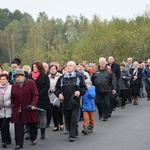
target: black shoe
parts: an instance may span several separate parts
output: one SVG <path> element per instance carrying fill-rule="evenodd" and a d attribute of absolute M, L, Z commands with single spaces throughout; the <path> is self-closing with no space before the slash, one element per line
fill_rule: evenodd
<path fill-rule="evenodd" d="M 150 98 L 147 98 L 148 101 L 150 101 Z"/>
<path fill-rule="evenodd" d="M 11 144 L 11 141 L 7 141 L 6 144 L 9 145 Z"/>
<path fill-rule="evenodd" d="M 70 142 L 74 142 L 75 140 L 75 138 L 71 137 L 69 139 Z"/>
<path fill-rule="evenodd" d="M 107 121 L 107 118 L 103 118 L 103 121 Z"/>
<path fill-rule="evenodd" d="M 25 139 L 28 140 L 30 140 L 30 136 L 31 137 L 30 133 L 26 133 Z"/>
<path fill-rule="evenodd" d="M 67 130 L 65 130 L 64 133 L 65 134 L 69 135 L 69 131 Z"/>
<path fill-rule="evenodd" d="M 41 138 L 39 139 L 45 139 L 45 133 L 41 133 Z"/>
<path fill-rule="evenodd" d="M 18 145 L 14 148 L 16 149 L 20 149 L 24 147 L 22 146 Z"/>
<path fill-rule="evenodd" d="M 6 143 L 2 143 L 2 147 L 5 148 L 7 147 L 7 144 Z"/>
<path fill-rule="evenodd" d="M 37 141 L 35 140 L 36 141 L 31 141 L 31 144 L 32 146 L 36 145 Z"/>
<path fill-rule="evenodd" d="M 88 135 L 88 129 L 89 128 L 85 127 L 84 128 L 82 131 L 82 132 L 84 135 Z"/>
<path fill-rule="evenodd" d="M 54 127 L 53 132 L 59 131 L 59 128 L 58 127 Z"/>

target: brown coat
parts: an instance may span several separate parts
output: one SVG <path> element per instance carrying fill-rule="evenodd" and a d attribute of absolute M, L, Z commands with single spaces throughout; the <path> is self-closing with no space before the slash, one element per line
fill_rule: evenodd
<path fill-rule="evenodd" d="M 18 83 L 14 83 L 12 86 L 11 96 L 11 100 L 12 113 L 11 122 L 13 123 L 17 123 L 18 115 L 19 111 L 21 110 L 22 123 L 25 124 L 36 122 L 38 122 L 38 114 L 37 110 L 28 110 L 25 108 L 29 105 L 36 106 L 38 101 L 38 97 L 39 97 L 35 82 L 29 79 L 26 79 L 22 87 L 20 87 Z"/>

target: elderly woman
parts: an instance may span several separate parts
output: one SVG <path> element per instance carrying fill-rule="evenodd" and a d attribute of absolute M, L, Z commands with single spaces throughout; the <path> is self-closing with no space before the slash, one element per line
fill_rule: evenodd
<path fill-rule="evenodd" d="M 0 75 L 0 115 L 1 129 L 2 145 L 5 149 L 7 146 L 7 144 L 11 144 L 10 130 L 9 130 L 11 114 L 11 105 L 10 100 L 11 90 L 11 86 L 8 81 L 9 81 L 9 77 L 8 74 L 4 73 L 3 73 L 1 74 Z"/>
<path fill-rule="evenodd" d="M 26 125 L 27 123 L 30 128 L 31 134 L 31 145 L 36 145 L 37 129 L 37 122 L 39 121 L 37 112 L 36 107 L 38 100 L 38 93 L 35 82 L 29 79 L 25 78 L 25 74 L 23 70 L 21 69 L 16 69 L 13 75 L 14 79 L 15 77 L 16 83 L 12 84 L 11 99 L 12 115 L 11 120 L 15 125 L 15 139 L 16 145 L 15 149 L 19 149 L 23 147 L 24 128 L 25 123 Z M 29 105 L 31 106 L 30 109 L 27 109 Z"/>
<path fill-rule="evenodd" d="M 53 104 L 56 97 L 55 93 L 54 95 L 55 89 L 55 88 L 57 81 L 62 74 L 61 75 L 58 71 L 57 73 L 57 66 L 52 64 L 51 66 L 50 64 L 50 75 L 49 73 L 50 84 L 49 95 L 51 103 L 52 112 L 53 116 L 54 128 L 53 130 L 54 132 L 60 130 L 62 131 L 63 129 L 63 104 L 61 103 L 59 107 L 54 106 Z"/>
<path fill-rule="evenodd" d="M 134 105 L 138 105 L 138 100 L 140 96 L 140 90 L 142 82 L 143 72 L 141 68 L 140 69 L 139 64 L 136 60 L 133 64 L 133 68 L 130 69 L 131 78 L 130 83 L 131 87 L 131 91 L 133 99 L 133 103 Z"/>
<path fill-rule="evenodd" d="M 127 91 L 129 87 L 129 83 L 128 83 L 131 78 L 131 76 L 127 70 L 125 69 L 125 65 L 122 61 L 120 64 L 120 76 L 118 80 L 118 84 L 120 88 L 120 93 L 119 97 L 121 98 L 121 108 L 124 109 L 125 107 L 125 103 L 127 100 Z"/>

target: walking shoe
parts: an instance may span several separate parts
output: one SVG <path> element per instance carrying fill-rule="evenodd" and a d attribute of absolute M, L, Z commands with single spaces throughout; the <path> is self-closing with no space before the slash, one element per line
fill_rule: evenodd
<path fill-rule="evenodd" d="M 88 134 L 88 127 L 84 127 L 84 129 L 82 131 L 83 134 L 86 135 Z"/>
<path fill-rule="evenodd" d="M 37 141 L 35 140 L 36 141 L 31 141 L 31 144 L 32 146 L 36 145 Z"/>
<path fill-rule="evenodd" d="M 16 145 L 15 149 L 19 149 L 24 148 L 22 147 L 24 146 Z"/>
<path fill-rule="evenodd" d="M 31 133 L 25 133 L 25 138 L 26 140 L 30 140 L 31 135 L 29 134 Z"/>
<path fill-rule="evenodd" d="M 62 125 L 60 125 L 60 131 L 63 131 L 64 130 L 64 126 Z"/>
<path fill-rule="evenodd" d="M 107 121 L 107 118 L 103 118 L 103 121 Z"/>
<path fill-rule="evenodd" d="M 39 139 L 45 139 L 45 133 L 41 133 L 41 138 Z"/>
<path fill-rule="evenodd" d="M 2 147 L 5 148 L 7 147 L 7 144 L 6 143 L 2 143 Z"/>
<path fill-rule="evenodd" d="M 65 134 L 69 135 L 69 131 L 67 130 L 65 130 L 64 133 Z"/>
<path fill-rule="evenodd" d="M 92 133 L 93 131 L 93 127 L 92 126 L 88 126 L 88 133 Z"/>
<path fill-rule="evenodd" d="M 74 137 L 70 137 L 69 140 L 70 142 L 74 142 L 75 140 L 75 138 Z"/>
<path fill-rule="evenodd" d="M 54 127 L 53 132 L 59 131 L 59 128 L 58 127 Z"/>

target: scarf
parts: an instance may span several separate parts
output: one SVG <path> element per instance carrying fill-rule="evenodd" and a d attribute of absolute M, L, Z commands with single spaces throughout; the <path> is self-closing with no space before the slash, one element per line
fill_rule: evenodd
<path fill-rule="evenodd" d="M 17 80 L 13 77 L 15 70 L 11 70 L 11 83 L 15 83 L 16 81 Z"/>
<path fill-rule="evenodd" d="M 31 75 L 32 73 L 32 77 L 35 81 L 37 79 L 40 74 L 40 72 L 33 72 L 32 70 Z"/>
<path fill-rule="evenodd" d="M 136 76 L 137 76 L 138 72 L 138 68 L 134 68 L 133 75 Z"/>
<path fill-rule="evenodd" d="M 55 77 L 57 73 L 57 72 L 54 74 L 50 74 L 50 78 L 55 79 Z"/>
<path fill-rule="evenodd" d="M 7 84 L 3 86 L 1 84 L 0 87 L 0 100 L 2 100 L 3 95 L 4 97 L 5 92 L 10 84 L 8 82 Z"/>

